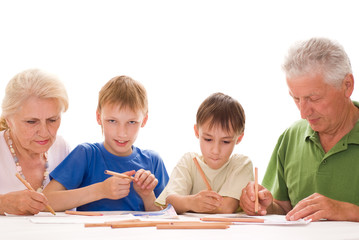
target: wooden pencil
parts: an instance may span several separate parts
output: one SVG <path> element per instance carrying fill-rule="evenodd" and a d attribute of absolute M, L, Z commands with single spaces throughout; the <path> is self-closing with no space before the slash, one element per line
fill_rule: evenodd
<path fill-rule="evenodd" d="M 90 216 L 103 216 L 103 214 L 98 212 L 84 211 L 73 211 L 67 210 L 66 209 L 65 214 L 74 215 Z"/>
<path fill-rule="evenodd" d="M 137 219 L 129 219 L 125 220 L 111 221 L 110 221 L 102 223 L 86 223 L 85 222 L 84 227 L 111 227 L 113 223 L 114 224 L 120 224 L 126 222 L 138 222 L 141 220 Z"/>
<path fill-rule="evenodd" d="M 157 224 L 156 227 L 158 229 L 225 229 L 229 228 L 229 226 L 228 224 L 218 223 L 204 223 L 198 222 L 200 223 L 183 224 L 179 222 L 180 223 L 162 224 Z"/>
<path fill-rule="evenodd" d="M 201 175 L 201 176 L 205 183 L 207 187 L 207 189 L 211 191 L 212 189 L 209 183 L 205 174 L 200 166 L 196 157 L 194 157 L 193 160 L 197 168 Z"/>
<path fill-rule="evenodd" d="M 118 177 L 125 178 L 133 180 L 135 179 L 134 177 L 126 175 L 127 174 L 118 173 L 113 171 L 107 170 L 105 170 L 105 174 L 106 174 Z"/>
<path fill-rule="evenodd" d="M 255 213 L 258 213 L 259 207 L 258 191 L 258 169 L 259 168 L 255 167 Z"/>
<path fill-rule="evenodd" d="M 31 183 L 29 183 L 24 179 L 23 179 L 19 173 L 16 173 L 16 177 L 27 187 L 27 189 L 34 191 L 35 191 L 30 184 Z M 53 215 L 56 215 L 55 211 L 53 210 L 51 206 L 47 204 L 46 207 Z"/>
<path fill-rule="evenodd" d="M 201 218 L 202 221 L 222 222 L 251 222 L 260 223 L 264 223 L 264 219 L 254 218 L 220 218 L 212 217 L 214 218 L 208 217 L 204 217 L 206 218 Z"/>

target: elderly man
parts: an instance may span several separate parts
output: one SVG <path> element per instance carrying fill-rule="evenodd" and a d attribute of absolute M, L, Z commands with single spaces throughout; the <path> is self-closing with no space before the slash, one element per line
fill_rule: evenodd
<path fill-rule="evenodd" d="M 298 108 L 302 119 L 291 126 L 281 135 L 274 150 L 261 186 L 259 186 L 259 210 L 257 214 L 264 215 L 268 213 L 279 214 L 286 214 L 287 220 L 310 219 L 314 221 L 322 219 L 345 221 L 359 221 L 359 102 L 352 102 L 350 98 L 354 88 L 354 80 L 349 59 L 342 46 L 328 39 L 320 38 L 314 38 L 296 45 L 290 50 L 283 67 L 286 74 L 286 79 L 290 94 Z M 243 210 L 250 215 L 254 215 L 254 183 L 251 182 L 243 189 L 240 204 Z"/>

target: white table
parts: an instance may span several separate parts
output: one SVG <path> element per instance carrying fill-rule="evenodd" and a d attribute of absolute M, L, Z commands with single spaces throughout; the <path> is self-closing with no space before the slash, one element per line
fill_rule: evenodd
<path fill-rule="evenodd" d="M 343 239 L 350 240 L 359 239 L 359 223 L 351 222 L 341 222 L 329 221 L 313 222 L 307 225 L 293 226 L 252 225 L 232 225 L 229 229 L 219 230 L 158 230 L 154 227 L 138 228 L 123 228 L 113 229 L 109 227 L 85 228 L 83 224 L 62 224 L 58 223 L 46 224 L 33 223 L 25 217 L 21 216 L 16 217 L 0 216 L 0 240 L 30 240 L 34 239 L 39 240 L 45 239 L 52 240 L 60 239 L 69 240 L 74 239 L 78 240 L 105 239 L 117 239 L 156 240 L 160 239 L 177 240 L 175 239 L 185 240 L 189 239 L 204 240 L 214 239 L 221 240 L 228 240 L 233 239 L 237 240 L 248 239 L 273 239 L 277 240 L 284 239 L 326 239 Z M 193 220 L 193 217 L 185 216 L 180 216 L 181 220 Z"/>

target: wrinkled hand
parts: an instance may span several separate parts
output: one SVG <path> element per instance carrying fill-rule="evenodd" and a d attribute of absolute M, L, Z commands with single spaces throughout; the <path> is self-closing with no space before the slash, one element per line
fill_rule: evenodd
<path fill-rule="evenodd" d="M 9 214 L 24 215 L 33 215 L 38 213 L 44 210 L 48 202 L 47 198 L 41 193 L 30 190 L 25 190 L 21 191 L 11 192 L 1 196 L 1 207 L 2 211 Z"/>
<path fill-rule="evenodd" d="M 334 220 L 341 221 L 350 220 L 348 217 L 353 209 L 353 205 L 348 203 L 335 200 L 329 198 L 317 193 L 315 193 L 310 196 L 300 201 L 286 216 L 287 220 L 295 221 L 299 219 L 304 218 L 304 220 L 308 220 L 317 221 L 321 219 Z"/>
<path fill-rule="evenodd" d="M 135 179 L 133 185 L 133 186 L 135 190 L 141 197 L 145 197 L 150 195 L 153 191 L 156 186 L 157 186 L 158 182 L 158 181 L 154 175 L 149 171 L 147 170 L 141 169 L 137 171 L 134 177 Z"/>
<path fill-rule="evenodd" d="M 122 178 L 114 176 L 108 178 L 104 181 L 102 186 L 101 189 L 105 198 L 116 200 L 119 199 L 126 197 L 129 193 L 130 192 L 130 188 L 131 180 L 126 178 Z M 133 175 L 135 171 L 129 171 L 124 173 L 122 173 L 129 176 Z"/>
<path fill-rule="evenodd" d="M 222 196 L 217 193 L 213 191 L 208 190 L 204 190 L 194 195 L 191 196 L 193 196 L 191 205 L 192 209 L 191 208 L 192 211 L 200 213 L 211 212 L 222 206 L 223 198 Z"/>
<path fill-rule="evenodd" d="M 255 186 L 254 182 L 249 182 L 246 187 L 242 189 L 242 194 L 240 198 L 240 207 L 244 210 L 246 214 L 251 215 L 266 215 L 267 213 L 267 208 L 271 205 L 273 201 L 273 197 L 271 193 L 267 189 L 260 185 L 258 185 L 258 198 L 259 202 L 258 209 L 258 213 L 255 213 Z"/>

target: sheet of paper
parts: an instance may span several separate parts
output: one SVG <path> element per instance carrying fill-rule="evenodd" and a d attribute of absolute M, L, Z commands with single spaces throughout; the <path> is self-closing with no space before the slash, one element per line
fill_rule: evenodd
<path fill-rule="evenodd" d="M 57 212 L 55 216 L 50 213 L 43 213 L 43 212 L 34 216 L 30 216 L 26 217 L 29 221 L 33 223 L 50 224 L 73 224 L 96 223 L 102 223 L 112 221 L 117 221 L 135 219 L 136 217 L 131 214 L 108 215 L 104 214 L 103 216 L 87 216 L 71 215 L 60 212 Z"/>
<path fill-rule="evenodd" d="M 126 213 L 131 214 L 137 217 L 146 218 L 151 218 L 172 219 L 177 219 L 178 217 L 178 216 L 173 206 L 169 204 L 166 208 L 160 211 L 135 211 L 123 212 Z"/>
<path fill-rule="evenodd" d="M 264 219 L 264 223 L 246 222 L 236 222 L 233 224 L 240 225 L 245 224 L 272 225 L 305 225 L 311 222 L 310 220 L 305 221 L 304 219 L 301 219 L 297 221 L 288 221 L 285 219 L 285 215 L 276 215 L 256 216 L 251 216 L 244 214 L 246 213 L 226 214 L 206 214 L 190 213 L 186 213 L 183 215 L 194 217 L 202 218 L 206 217 L 215 218 L 255 218 Z"/>

